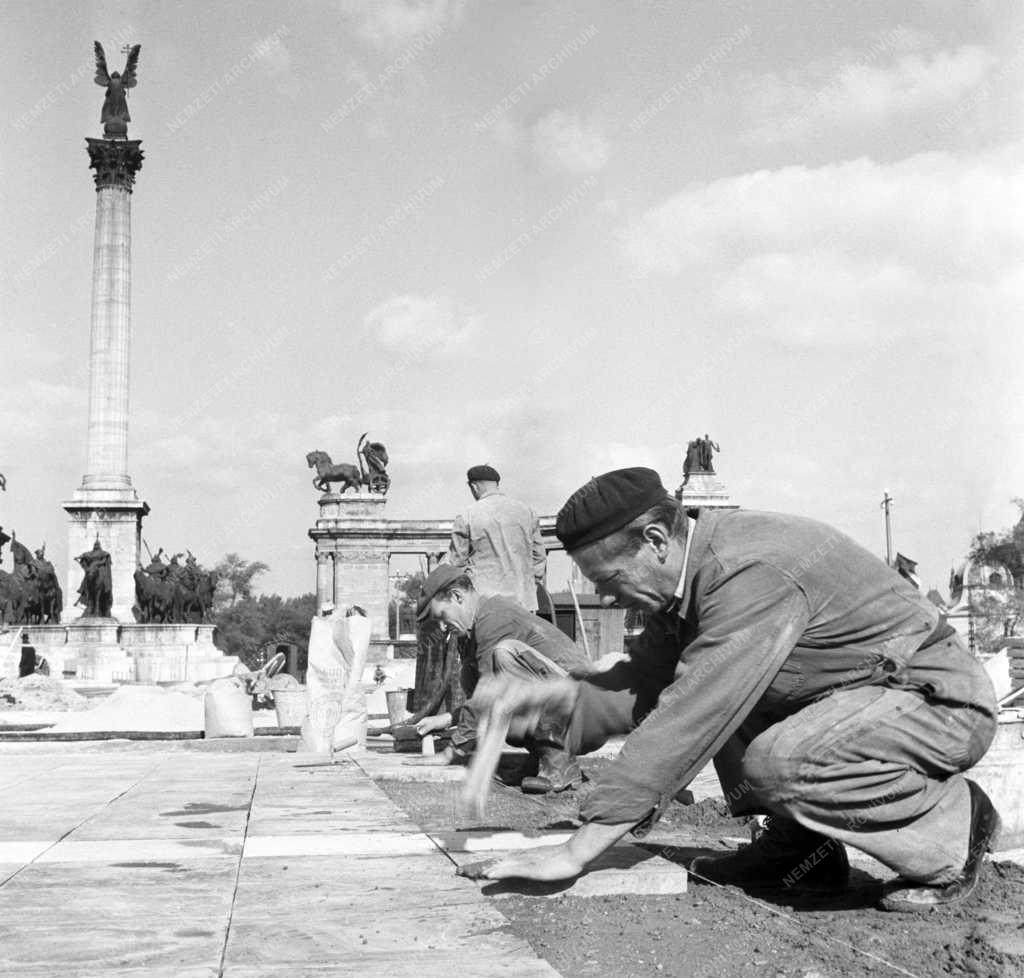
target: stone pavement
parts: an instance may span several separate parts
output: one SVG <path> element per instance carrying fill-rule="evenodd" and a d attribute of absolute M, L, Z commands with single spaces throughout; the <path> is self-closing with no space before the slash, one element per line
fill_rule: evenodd
<path fill-rule="evenodd" d="M 410 821 L 351 758 L 332 765 L 313 755 L 292 754 L 250 740 L 242 744 L 137 743 L 0 745 L 0 900 L 0 974 L 16 976 L 175 978 L 297 978 L 334 975 L 434 976 L 537 978 L 558 974 L 512 932 L 475 883 L 455 876 L 451 860 Z"/>

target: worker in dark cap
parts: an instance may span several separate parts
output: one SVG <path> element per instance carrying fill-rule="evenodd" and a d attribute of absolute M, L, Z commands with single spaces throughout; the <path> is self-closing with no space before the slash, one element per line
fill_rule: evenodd
<path fill-rule="evenodd" d="M 467 472 L 467 482 L 474 501 L 463 514 L 455 519 L 446 562 L 468 574 L 480 594 L 506 596 L 518 602 L 529 611 L 537 610 L 537 588 L 544 585 L 546 570 L 546 554 L 537 517 L 529 506 L 506 495 L 499 490 L 500 475 L 492 466 L 486 464 L 472 466 Z"/>
<path fill-rule="evenodd" d="M 477 738 L 478 711 L 472 698 L 481 677 L 502 675 L 532 680 L 553 679 L 589 671 L 589 661 L 566 634 L 504 595 L 482 595 L 462 569 L 443 564 L 427 575 L 417 607 L 418 621 L 435 620 L 445 631 L 454 632 L 463 639 L 460 680 L 467 699 L 455 717 L 448 712 L 420 720 L 416 731 L 422 736 L 454 725 L 450 744 L 442 753 L 408 761 L 415 764 L 438 765 L 463 763 L 473 753 Z M 574 755 L 565 748 L 567 716 L 542 717 L 527 733 L 517 728 L 510 731 L 509 741 L 526 746 L 538 763 L 537 775 L 524 778 L 521 785 L 523 792 L 536 794 L 568 790 L 582 783 L 582 776 Z"/>
<path fill-rule="evenodd" d="M 603 474 L 575 492 L 558 515 L 556 533 L 607 605 L 644 609 L 650 622 L 626 659 L 602 674 L 540 683 L 494 681 L 477 696 L 485 715 L 562 708 L 571 718 L 568 747 L 582 754 L 615 733 L 629 733 L 625 745 L 581 805 L 582 826 L 564 846 L 513 854 L 483 871 L 490 878 L 566 879 L 631 829 L 642 835 L 665 805 L 712 758 L 734 815 L 769 813 L 764 832 L 744 850 L 695 858 L 690 868 L 698 878 L 747 887 L 845 887 L 849 870 L 844 843 L 857 847 L 901 875 L 881 896 L 883 909 L 911 911 L 958 903 L 977 886 L 984 853 L 992 848 L 1000 821 L 987 794 L 962 774 L 982 757 L 996 732 L 996 701 L 989 677 L 933 606 L 886 564 L 838 531 L 810 519 L 740 510 L 703 510 L 689 517 L 650 469 L 632 468 Z"/>

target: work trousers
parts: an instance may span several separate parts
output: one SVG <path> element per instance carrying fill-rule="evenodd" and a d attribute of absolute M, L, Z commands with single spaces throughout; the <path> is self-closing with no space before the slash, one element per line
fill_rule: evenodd
<path fill-rule="evenodd" d="M 524 680 L 561 678 L 567 676 L 567 671 L 549 658 L 530 646 L 518 640 L 505 639 L 494 649 L 487 654 L 487 661 L 482 663 L 481 673 L 515 677 Z M 480 716 L 479 711 L 471 697 L 460 709 L 458 723 L 451 736 L 451 745 L 456 752 L 464 756 L 471 753 L 475 746 Z M 511 744 L 518 746 L 528 743 L 534 725 L 527 720 L 519 719 L 512 722 L 506 739 Z"/>
<path fill-rule="evenodd" d="M 969 847 L 970 795 L 962 773 L 979 761 L 996 735 L 996 707 L 991 683 L 978 662 L 967 657 L 955 638 L 948 643 L 948 655 L 957 657 L 963 702 L 942 701 L 929 695 L 928 687 L 917 689 L 884 684 L 834 691 L 781 719 L 752 713 L 713 759 L 724 794 L 735 815 L 769 812 L 791 818 L 807 828 L 860 849 L 908 879 L 927 884 L 950 883 L 963 870 Z M 592 750 L 611 735 L 631 730 L 649 705 L 638 701 L 651 692 L 603 691 L 590 686 L 578 701 L 573 722 L 569 749 Z"/>

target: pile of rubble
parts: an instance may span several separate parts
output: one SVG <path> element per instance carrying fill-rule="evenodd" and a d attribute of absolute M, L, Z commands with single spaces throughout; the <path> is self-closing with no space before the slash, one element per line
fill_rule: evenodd
<path fill-rule="evenodd" d="M 36 673 L 20 678 L 7 678 L 0 680 L 0 710 L 43 711 L 83 711 L 89 709 L 89 701 L 58 678 Z"/>

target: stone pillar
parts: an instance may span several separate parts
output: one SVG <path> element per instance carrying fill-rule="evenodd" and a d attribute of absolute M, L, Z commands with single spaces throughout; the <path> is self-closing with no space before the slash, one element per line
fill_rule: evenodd
<path fill-rule="evenodd" d="M 388 605 L 389 601 L 389 557 L 386 546 L 375 547 L 365 544 L 361 546 L 341 546 L 336 553 L 335 564 L 335 588 L 333 602 L 338 606 L 360 605 L 372 620 L 372 639 L 389 639 Z"/>
<path fill-rule="evenodd" d="M 127 446 L 131 320 L 131 256 L 130 199 L 136 175 L 144 160 L 139 140 L 90 138 L 86 140 L 97 192 L 90 353 L 90 392 L 85 474 L 72 499 L 63 504 L 70 517 L 65 622 L 80 615 L 73 605 L 83 574 L 74 557 L 91 548 L 96 539 L 111 555 L 113 600 L 112 617 L 131 622 L 134 599 L 134 575 L 140 551 L 142 519 L 150 510 L 138 497 L 127 471 Z"/>
<path fill-rule="evenodd" d="M 334 601 L 334 554 L 319 551 L 316 555 L 316 597 L 318 610 L 328 601 Z"/>

